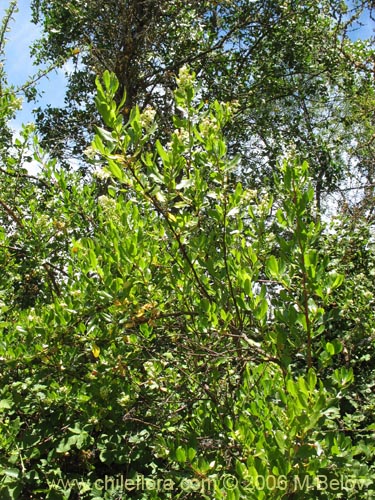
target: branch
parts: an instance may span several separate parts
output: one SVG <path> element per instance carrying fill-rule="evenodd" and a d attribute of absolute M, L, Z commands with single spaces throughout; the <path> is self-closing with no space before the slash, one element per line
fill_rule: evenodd
<path fill-rule="evenodd" d="M 30 174 L 18 173 L 12 173 L 0 167 L 0 172 L 11 177 L 16 178 L 25 178 L 36 181 L 43 185 L 45 187 L 49 189 L 51 188 L 51 185 L 49 185 L 43 180 L 38 177 L 35 176 Z"/>
<path fill-rule="evenodd" d="M 8 215 L 14 220 L 19 227 L 23 228 L 24 226 L 23 222 L 22 221 L 14 212 L 11 208 L 7 206 L 5 202 L 0 199 L 0 204 Z"/>
<path fill-rule="evenodd" d="M 13 0 L 10 5 L 6 11 L 5 16 L 2 22 L 0 34 L 0 53 L 2 53 L 4 49 L 5 41 L 5 35 L 8 29 L 9 24 L 12 19 L 13 14 L 17 11 L 17 0 Z"/>
<path fill-rule="evenodd" d="M 212 298 L 208 293 L 200 279 L 197 273 L 193 263 L 190 259 L 186 251 L 185 245 L 182 242 L 180 237 L 178 233 L 174 228 L 168 215 L 169 215 L 168 211 L 162 207 L 156 199 L 156 198 L 149 194 L 148 195 L 148 191 L 141 180 L 137 175 L 131 163 L 131 159 L 124 162 L 129 168 L 134 178 L 143 191 L 143 195 L 148 199 L 149 199 L 156 210 L 164 219 L 178 244 L 180 252 L 182 253 L 183 257 L 188 264 L 192 272 L 197 285 L 199 289 L 205 298 L 212 302 Z"/>

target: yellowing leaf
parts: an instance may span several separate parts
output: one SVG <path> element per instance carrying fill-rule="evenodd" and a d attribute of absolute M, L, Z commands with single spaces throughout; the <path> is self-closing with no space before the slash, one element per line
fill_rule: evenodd
<path fill-rule="evenodd" d="M 95 344 L 93 344 L 92 347 L 92 353 L 95 358 L 98 358 L 100 353 L 100 348 Z"/>
<path fill-rule="evenodd" d="M 168 212 L 167 216 L 169 220 L 174 221 L 172 222 L 176 222 L 176 218 L 172 213 Z"/>

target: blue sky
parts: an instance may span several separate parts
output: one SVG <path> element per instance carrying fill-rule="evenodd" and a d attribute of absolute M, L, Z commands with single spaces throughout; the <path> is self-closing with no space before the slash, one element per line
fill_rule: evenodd
<path fill-rule="evenodd" d="M 16 85 L 21 85 L 30 77 L 35 74 L 37 69 L 32 64 L 29 47 L 32 42 L 40 36 L 40 31 L 35 25 L 31 23 L 31 17 L 30 0 L 18 0 L 19 11 L 14 16 L 14 20 L 11 24 L 11 30 L 8 34 L 8 41 L 6 47 L 6 69 L 8 76 L 9 83 Z M 65 91 L 65 83 L 64 68 L 51 74 L 47 78 L 43 78 L 38 87 L 39 91 L 43 93 L 40 103 L 43 105 L 49 104 L 53 106 L 62 105 Z M 368 38 L 374 35 L 374 23 L 366 13 L 361 19 L 363 26 L 352 32 L 351 36 L 353 39 L 360 38 Z M 13 124 L 16 129 L 20 128 L 22 122 L 25 123 L 33 121 L 32 110 L 39 105 L 37 104 L 24 101 L 23 110 L 19 112 Z M 0 0 L 0 14 L 1 18 L 8 5 L 10 0 Z"/>
<path fill-rule="evenodd" d="M 10 25 L 10 31 L 7 35 L 7 43 L 5 49 L 6 60 L 5 67 L 8 77 L 8 83 L 17 86 L 22 85 L 31 77 L 36 74 L 37 68 L 32 63 L 29 46 L 35 40 L 40 36 L 40 31 L 35 25 L 31 23 L 31 9 L 29 0 L 18 0 L 19 11 L 14 14 L 14 19 Z M 43 78 L 38 85 L 39 92 L 43 92 L 43 96 L 41 99 L 42 104 L 61 105 L 63 102 L 65 91 L 65 81 L 64 70 L 61 70 L 52 72 L 47 78 Z M 23 109 L 18 113 L 17 118 L 12 122 L 16 129 L 21 127 L 21 123 L 33 122 L 32 110 L 39 105 L 35 103 L 28 103 L 24 100 L 23 105 Z M 9 4 L 8 0 L 0 0 L 0 13 L 1 19 Z"/>
<path fill-rule="evenodd" d="M 361 38 L 365 39 L 368 38 L 373 37 L 375 34 L 375 23 L 370 17 L 368 12 L 365 12 L 360 19 L 361 24 L 357 26 L 355 30 L 351 33 L 351 37 L 353 40 Z"/>

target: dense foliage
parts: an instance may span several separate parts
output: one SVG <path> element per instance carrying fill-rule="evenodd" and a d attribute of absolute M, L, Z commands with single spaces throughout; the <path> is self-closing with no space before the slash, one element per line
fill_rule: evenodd
<path fill-rule="evenodd" d="M 349 207 L 328 220 L 320 210 L 319 164 L 297 139 L 297 123 L 292 121 L 295 103 L 278 116 L 288 130 L 277 121 L 268 125 L 275 162 L 268 165 L 268 181 L 253 183 L 244 173 L 247 163 L 232 144 L 239 125 L 238 118 L 262 113 L 262 106 L 254 107 L 223 98 L 206 74 L 201 79 L 185 64 L 170 79 L 169 110 L 160 121 L 160 106 L 144 106 L 146 97 L 133 94 L 115 72 L 100 68 L 101 77 L 95 77 L 95 134 L 84 155 L 93 175 L 67 169 L 40 146 L 33 126 L 24 127 L 19 138 L 13 138 L 8 123 L 20 103 L 1 72 L 0 121 L 5 127 L 1 138 L 0 243 L 0 380 L 0 497 L 6 499 L 255 499 L 365 499 L 374 497 L 374 301 L 375 259 L 371 206 L 359 206 L 354 217 Z M 215 32 L 225 41 L 216 48 L 234 48 L 234 30 L 224 23 L 239 23 L 238 8 L 255 9 L 255 2 L 210 2 L 172 2 L 161 2 L 151 18 L 131 10 L 122 13 L 164 27 L 165 44 L 176 35 L 165 23 L 174 19 L 186 51 L 192 50 L 187 33 L 215 46 L 213 30 L 191 31 L 179 18 L 200 11 L 208 24 L 225 26 Z M 85 15 L 98 16 L 97 39 L 112 18 L 98 15 L 99 1 L 75 12 L 76 26 L 65 7 L 78 9 L 83 2 L 37 2 L 35 6 L 51 24 L 50 41 L 66 51 L 67 30 L 56 31 L 55 21 L 67 23 L 76 36 L 88 37 Z M 281 12 L 290 2 L 261 2 L 257 17 L 242 26 L 249 51 L 255 41 L 246 29 L 278 6 L 274 29 L 258 39 L 268 45 L 270 73 L 276 69 L 278 35 L 287 36 L 287 20 Z M 359 128 L 358 121 L 365 110 L 359 86 L 370 96 L 374 86 L 365 70 L 334 90 L 346 96 L 353 131 L 373 133 L 371 117 Z M 307 17 L 317 13 L 308 2 L 295 2 L 300 36 Z M 301 51 L 306 65 L 308 55 L 291 34 L 288 50 Z M 342 115 L 333 111 L 328 126 L 340 130 Z M 26 169 L 31 160 L 39 164 L 39 173 L 33 176 Z M 12 7 L 2 25 L 1 51 Z M 319 140 L 328 140 L 316 124 L 311 129 Z M 225 56 L 207 47 L 212 62 Z M 44 57 L 54 59 L 52 47 L 46 43 Z M 315 108 L 316 120 L 322 120 L 325 108 Z M 107 39 L 107 51 L 122 50 Z M 356 57 L 369 54 L 365 43 Z M 244 82 L 254 84 L 244 68 Z M 344 7 L 330 1 L 336 13 Z M 154 4 L 139 1 L 140 9 Z M 166 20 L 160 11 L 169 8 Z M 331 61 L 340 65 L 332 52 Z"/>

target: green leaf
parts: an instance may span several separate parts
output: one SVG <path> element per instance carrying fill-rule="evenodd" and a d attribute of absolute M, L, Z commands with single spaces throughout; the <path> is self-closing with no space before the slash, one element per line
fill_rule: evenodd
<path fill-rule="evenodd" d="M 94 269 L 97 267 L 98 261 L 97 263 L 97 258 L 95 253 L 94 250 L 90 249 L 88 253 L 89 261 L 92 268 Z"/>
<path fill-rule="evenodd" d="M 192 179 L 182 179 L 180 183 L 176 185 L 176 189 L 179 190 L 181 190 L 190 187 L 194 185 L 194 180 Z"/>
<path fill-rule="evenodd" d="M 170 162 L 168 153 L 167 153 L 162 145 L 158 139 L 156 142 L 156 148 L 159 155 L 162 161 L 165 166 L 169 165 Z"/>
<path fill-rule="evenodd" d="M 118 180 L 123 181 L 124 179 L 124 173 L 121 167 L 119 167 L 117 163 L 112 160 L 108 160 L 108 167 L 110 171 Z"/>
<path fill-rule="evenodd" d="M 277 259 L 276 260 L 275 256 L 271 255 L 268 260 L 266 264 L 266 269 L 269 274 L 271 277 L 278 278 L 279 276 L 279 265 Z"/>
<path fill-rule="evenodd" d="M 111 96 L 114 96 L 119 86 L 119 82 L 115 74 L 106 70 L 105 70 L 102 76 L 103 82 L 105 86 L 107 91 L 110 92 Z"/>
<path fill-rule="evenodd" d="M 281 452 L 285 452 L 284 451 L 286 447 L 286 441 L 284 432 L 280 431 L 282 430 L 277 430 L 275 433 L 275 438 Z"/>
<path fill-rule="evenodd" d="M 330 292 L 330 291 L 335 289 L 341 286 L 344 281 L 345 276 L 342 274 L 335 273 L 331 273 L 330 276 L 330 283 L 328 291 L 329 294 Z"/>
<path fill-rule="evenodd" d="M 286 384 L 288 392 L 293 396 L 296 397 L 297 395 L 298 390 L 296 390 L 296 387 L 293 381 L 294 380 L 288 379 Z"/>
<path fill-rule="evenodd" d="M 252 292 L 252 284 L 250 278 L 245 278 L 243 285 L 243 287 L 245 294 L 250 296 Z"/>
<path fill-rule="evenodd" d="M 307 396 L 309 395 L 309 390 L 306 383 L 305 379 L 303 377 L 299 377 L 298 382 L 299 391 L 298 394 L 300 394 L 302 393 Z"/>
<path fill-rule="evenodd" d="M 335 349 L 332 343 L 328 342 L 325 345 L 325 349 L 332 357 L 335 353 Z"/>
<path fill-rule="evenodd" d="M 20 472 L 18 469 L 14 468 L 6 468 L 7 469 L 3 469 L 2 473 L 3 472 L 6 476 L 14 478 L 19 478 L 20 476 Z"/>
<path fill-rule="evenodd" d="M 255 315 L 256 319 L 261 320 L 265 318 L 267 314 L 268 310 L 268 303 L 266 299 L 261 299 L 263 300 L 260 300 L 254 312 L 254 317 Z"/>
<path fill-rule="evenodd" d="M 186 462 L 186 454 L 185 449 L 180 446 L 176 449 L 175 454 L 177 461 L 182 463 Z"/>
<path fill-rule="evenodd" d="M 12 401 L 7 399 L 3 399 L 1 400 L 0 401 L 0 409 L 10 409 L 12 406 Z"/>
<path fill-rule="evenodd" d="M 197 453 L 195 449 L 190 447 L 188 450 L 188 459 L 189 461 L 193 461 L 194 457 L 195 459 L 196 453 Z"/>
<path fill-rule="evenodd" d="M 116 143 L 116 139 L 113 136 L 111 132 L 107 130 L 100 127 L 96 127 L 96 130 L 102 140 L 111 145 L 115 144 Z"/>
<path fill-rule="evenodd" d="M 307 379 L 308 389 L 312 392 L 315 388 L 317 381 L 317 377 L 314 369 L 310 368 L 307 374 Z"/>
<path fill-rule="evenodd" d="M 204 298 L 201 301 L 201 305 L 204 312 L 209 312 L 210 310 L 210 301 L 208 299 Z"/>

